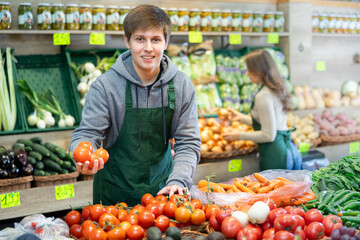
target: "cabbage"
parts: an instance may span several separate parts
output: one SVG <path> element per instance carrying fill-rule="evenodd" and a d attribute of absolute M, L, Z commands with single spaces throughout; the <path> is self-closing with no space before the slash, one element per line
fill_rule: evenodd
<path fill-rule="evenodd" d="M 185 56 L 175 56 L 171 57 L 171 60 L 178 69 L 179 71 L 183 71 L 189 78 L 192 78 L 192 74 L 190 65 L 190 61 L 188 57 L 189 56 L 183 55 Z"/>
<path fill-rule="evenodd" d="M 346 96 L 350 93 L 355 92 L 355 93 L 360 91 L 358 90 L 359 86 L 358 82 L 357 82 L 353 80 L 349 80 L 344 83 L 343 84 L 341 88 L 341 91 L 342 95 Z"/>

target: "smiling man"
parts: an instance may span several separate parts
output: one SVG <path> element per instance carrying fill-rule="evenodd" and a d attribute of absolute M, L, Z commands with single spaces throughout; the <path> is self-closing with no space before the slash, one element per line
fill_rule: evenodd
<path fill-rule="evenodd" d="M 197 109 L 195 101 L 195 91 L 190 79 L 173 65 L 168 57 L 163 54 L 168 44 L 171 30 L 171 21 L 164 11 L 154 5 L 139 5 L 130 11 L 124 21 L 125 41 L 128 50 L 121 55 L 111 69 L 99 77 L 92 85 L 87 95 L 80 126 L 74 131 L 69 149 L 73 151 L 81 141 L 88 141 L 99 148 L 102 140 L 111 157 L 104 166 L 102 158 L 95 160 L 92 172 L 95 173 L 93 195 L 94 204 L 101 202 L 106 205 L 124 201 L 130 205 L 138 204 L 145 193 L 171 195 L 175 193 L 183 194 L 185 190 L 192 185 L 192 177 L 200 158 L 200 148 L 201 142 L 197 120 Z M 88 172 L 89 161 L 83 164 L 78 163 L 78 170 L 84 173 Z M 169 141 L 175 137 L 175 156 L 173 160 Z"/>

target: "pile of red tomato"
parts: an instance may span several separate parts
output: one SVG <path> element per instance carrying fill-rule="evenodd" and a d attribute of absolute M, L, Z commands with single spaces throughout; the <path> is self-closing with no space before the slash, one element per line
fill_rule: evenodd
<path fill-rule="evenodd" d="M 146 230 L 153 226 L 159 228 L 164 233 L 168 228 L 173 226 L 180 227 L 191 225 L 199 225 L 205 222 L 207 214 L 210 217 L 213 212 L 214 207 L 205 208 L 199 199 L 190 200 L 185 196 L 176 194 L 168 198 L 162 195 L 159 195 L 155 197 L 148 193 L 141 198 L 141 205 L 137 205 L 131 208 L 124 202 L 106 207 L 100 204 L 86 206 L 81 212 L 73 210 L 66 215 L 65 219 L 70 228 L 70 233 L 78 239 L 103 240 L 107 239 L 111 240 L 115 239 L 120 240 L 142 240 L 146 235 Z M 219 207 L 215 205 L 219 210 Z"/>
<path fill-rule="evenodd" d="M 87 141 L 82 141 L 73 152 L 73 157 L 77 162 L 84 163 L 89 160 L 90 164 L 88 168 L 91 170 L 93 168 L 94 160 L 101 158 L 102 158 L 105 164 L 108 159 L 109 159 L 109 155 L 106 149 L 101 148 L 97 149 L 93 154 L 93 147 L 91 143 Z"/>
<path fill-rule="evenodd" d="M 252 240 L 268 239 L 281 240 L 287 240 L 298 239 L 307 240 L 305 239 L 314 240 L 321 239 L 325 236 L 330 236 L 332 231 L 343 226 L 342 221 L 338 216 L 332 215 L 325 216 L 317 209 L 311 209 L 306 212 L 301 208 L 289 206 L 282 208 L 277 208 L 273 206 L 265 223 L 259 225 L 251 223 L 242 228 L 241 222 L 231 215 L 232 209 L 222 210 L 218 210 L 210 217 L 210 225 L 217 231 L 221 231 L 227 238 L 231 238 L 239 240 L 243 239 Z"/>

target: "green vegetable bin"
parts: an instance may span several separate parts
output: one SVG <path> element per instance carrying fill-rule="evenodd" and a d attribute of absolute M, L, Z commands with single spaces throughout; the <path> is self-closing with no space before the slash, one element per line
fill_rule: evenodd
<path fill-rule="evenodd" d="M 38 128 L 35 126 L 31 128 L 25 120 L 26 132 L 38 132 L 62 130 L 73 130 L 80 124 L 80 111 L 77 104 L 79 102 L 78 95 L 75 94 L 76 89 L 74 89 L 66 60 L 65 54 L 59 54 L 55 55 L 35 55 L 17 56 L 17 71 L 18 79 L 27 79 L 31 85 L 38 94 L 44 90 L 50 88 L 54 93 L 56 98 L 65 114 L 71 114 L 75 119 L 75 123 L 73 127 L 58 127 L 59 116 L 54 116 L 56 124 L 52 127 L 43 129 Z M 33 112 L 33 107 L 23 94 L 20 94 L 21 100 L 21 104 L 24 110 L 25 118 Z"/>
<path fill-rule="evenodd" d="M 25 117 L 23 108 L 21 103 L 20 96 L 21 91 L 17 88 L 16 84 L 17 80 L 17 75 L 15 63 L 15 62 L 13 58 L 12 63 L 13 74 L 15 89 L 16 99 L 17 115 L 16 122 L 14 130 L 10 131 L 4 131 L 3 128 L 0 132 L 0 136 L 3 135 L 16 134 L 20 133 L 24 133 L 26 129 L 25 126 Z M 4 67 L 5 71 L 5 75 L 7 76 L 7 70 L 6 63 Z M 4 47 L 0 50 L 3 52 L 7 51 L 6 50 Z M 11 51 L 13 54 L 13 49 Z"/>

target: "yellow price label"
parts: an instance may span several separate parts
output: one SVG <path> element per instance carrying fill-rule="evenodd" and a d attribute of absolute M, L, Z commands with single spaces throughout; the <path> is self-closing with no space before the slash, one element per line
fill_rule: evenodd
<path fill-rule="evenodd" d="M 1 207 L 2 208 L 7 208 L 17 206 L 21 205 L 20 204 L 20 193 L 18 192 L 11 192 L 13 193 L 9 193 L 0 195 Z"/>
<path fill-rule="evenodd" d="M 89 44 L 92 45 L 105 45 L 105 34 L 103 33 L 91 33 L 89 39 Z"/>
<path fill-rule="evenodd" d="M 326 66 L 325 61 L 317 61 L 316 64 L 316 71 L 326 71 Z"/>
<path fill-rule="evenodd" d="M 359 142 L 351 142 L 349 145 L 349 152 L 350 156 L 351 154 L 355 154 L 359 153 Z"/>
<path fill-rule="evenodd" d="M 70 45 L 70 33 L 56 33 L 54 34 L 53 35 L 53 45 Z"/>
<path fill-rule="evenodd" d="M 75 197 L 74 186 L 73 184 L 67 184 L 69 185 L 65 185 L 55 186 L 55 190 L 56 200 L 60 200 L 70 198 Z"/>
<path fill-rule="evenodd" d="M 242 42 L 242 35 L 240 34 L 230 34 L 229 37 L 229 44 L 241 44 Z"/>
<path fill-rule="evenodd" d="M 198 31 L 189 31 L 189 36 L 188 34 L 189 42 L 192 43 L 202 43 L 203 41 L 203 39 L 202 32 Z"/>
<path fill-rule="evenodd" d="M 270 33 L 268 34 L 268 38 L 267 42 L 271 44 L 278 44 L 279 42 L 279 34 L 275 33 Z"/>
<path fill-rule="evenodd" d="M 232 161 L 231 159 L 228 165 L 228 171 L 230 172 L 234 172 L 241 171 L 242 167 L 242 160 L 240 159 L 233 159 Z"/>
<path fill-rule="evenodd" d="M 302 153 L 307 153 L 310 147 L 310 143 L 300 142 L 299 147 L 299 152 Z"/>

